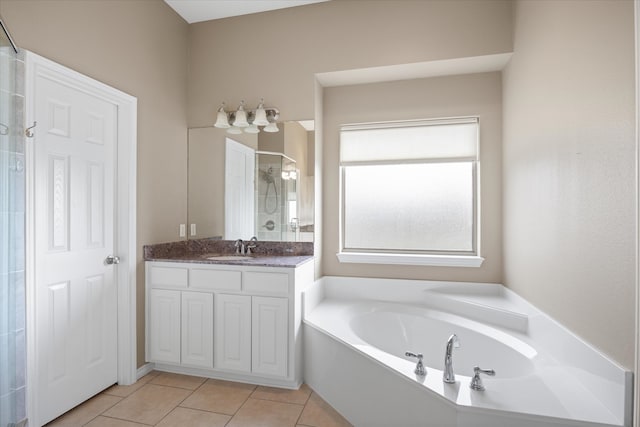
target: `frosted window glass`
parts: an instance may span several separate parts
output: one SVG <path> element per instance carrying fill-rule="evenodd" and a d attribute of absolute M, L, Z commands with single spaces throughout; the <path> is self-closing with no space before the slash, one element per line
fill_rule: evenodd
<path fill-rule="evenodd" d="M 354 130 L 341 130 L 340 155 L 341 162 L 383 161 L 396 160 L 429 159 L 446 159 L 456 158 L 475 159 L 477 155 L 478 129 L 477 123 L 461 123 L 457 124 L 409 126 Z"/>
<path fill-rule="evenodd" d="M 367 249 L 371 250 L 422 251 L 473 251 L 474 189 L 473 162 L 403 164 L 395 165 L 361 165 L 344 167 L 344 248 L 348 250 Z"/>

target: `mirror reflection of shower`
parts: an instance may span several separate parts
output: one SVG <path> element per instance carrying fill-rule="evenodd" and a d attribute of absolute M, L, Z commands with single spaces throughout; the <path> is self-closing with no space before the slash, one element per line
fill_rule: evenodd
<path fill-rule="evenodd" d="M 296 167 L 296 161 L 282 153 L 276 152 L 256 151 L 256 174 L 258 178 L 255 188 L 256 230 L 258 239 L 266 241 L 296 241 L 299 233 L 298 220 L 298 194 L 299 188 L 297 181 L 299 171 Z"/>
<path fill-rule="evenodd" d="M 266 183 L 266 190 L 264 194 L 264 209 L 267 214 L 274 214 L 278 209 L 278 193 L 277 188 L 273 174 L 273 167 L 270 166 L 266 171 L 259 168 L 259 175 L 262 180 Z M 272 187 L 275 195 L 275 200 L 271 204 L 271 208 L 269 205 L 269 194 Z"/>

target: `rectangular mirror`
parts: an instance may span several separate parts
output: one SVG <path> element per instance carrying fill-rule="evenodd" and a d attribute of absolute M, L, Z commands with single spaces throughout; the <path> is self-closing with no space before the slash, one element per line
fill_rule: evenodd
<path fill-rule="evenodd" d="M 314 219 L 314 141 L 313 121 L 278 123 L 279 132 L 270 132 L 230 134 L 225 130 L 212 127 L 192 128 L 188 130 L 188 222 L 187 231 L 190 239 L 211 238 L 220 238 L 228 240 L 245 239 L 255 236 L 261 241 L 313 241 Z"/>

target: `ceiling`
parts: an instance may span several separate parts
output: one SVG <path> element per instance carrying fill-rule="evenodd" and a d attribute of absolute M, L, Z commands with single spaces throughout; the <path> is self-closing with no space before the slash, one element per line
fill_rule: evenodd
<path fill-rule="evenodd" d="M 266 11 L 299 6 L 315 3 L 323 2 L 329 0 L 280 0 L 276 1 L 268 0 L 163 0 L 190 24 L 198 22 L 218 19 L 235 16 L 257 13 Z"/>

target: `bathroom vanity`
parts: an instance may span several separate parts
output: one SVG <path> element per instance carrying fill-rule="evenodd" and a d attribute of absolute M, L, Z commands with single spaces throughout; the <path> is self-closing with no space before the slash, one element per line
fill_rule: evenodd
<path fill-rule="evenodd" d="M 217 248 L 207 248 L 170 254 L 148 253 L 145 247 L 146 295 L 146 350 L 147 360 L 154 363 L 157 370 L 287 388 L 298 388 L 302 381 L 301 293 L 314 283 L 313 255 L 290 251 L 288 255 L 272 251 L 243 257 L 228 253 L 229 241 L 219 241 Z M 259 247 L 268 244 L 260 241 Z"/>

